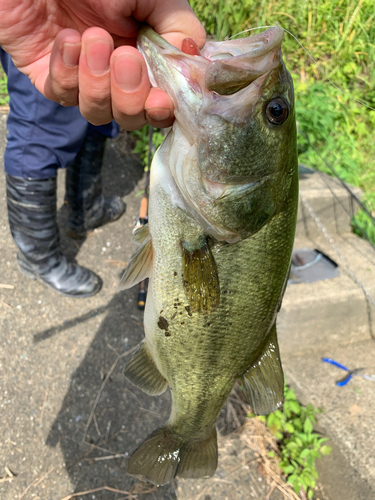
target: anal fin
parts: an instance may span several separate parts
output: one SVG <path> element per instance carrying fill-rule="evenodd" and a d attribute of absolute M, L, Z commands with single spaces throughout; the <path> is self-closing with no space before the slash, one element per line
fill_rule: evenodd
<path fill-rule="evenodd" d="M 166 389 L 168 384 L 159 371 L 149 352 L 145 341 L 142 341 L 130 360 L 126 365 L 124 369 L 124 374 L 127 379 L 136 386 L 145 392 L 150 395 L 158 395 L 163 393 Z"/>
<path fill-rule="evenodd" d="M 274 324 L 268 337 L 262 353 L 256 362 L 242 377 L 250 405 L 254 413 L 258 415 L 267 415 L 281 406 L 283 402 L 284 388 L 284 378 L 281 363 L 276 331 L 276 324 Z"/>

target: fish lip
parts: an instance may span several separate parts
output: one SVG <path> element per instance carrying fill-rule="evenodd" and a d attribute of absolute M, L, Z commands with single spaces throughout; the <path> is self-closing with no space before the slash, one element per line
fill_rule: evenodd
<path fill-rule="evenodd" d="M 236 59 L 245 59 L 250 60 L 264 57 L 270 52 L 281 47 L 283 39 L 284 33 L 283 29 L 276 26 L 274 26 L 264 31 L 246 38 L 236 39 L 232 39 L 217 43 L 207 42 L 201 51 L 202 55 L 211 61 L 224 62 L 228 62 Z M 226 54 L 230 56 L 226 58 L 221 56 Z"/>
<path fill-rule="evenodd" d="M 202 54 L 208 58 L 211 54 L 210 62 L 207 68 L 205 76 L 205 85 L 208 90 L 215 92 L 220 95 L 229 95 L 237 92 L 247 87 L 260 78 L 264 76 L 280 64 L 281 54 L 281 46 L 283 38 L 283 29 L 276 27 L 272 27 L 261 33 L 249 37 L 245 39 L 233 40 L 221 43 L 217 49 L 210 53 L 210 47 L 205 51 L 203 48 Z M 226 55 L 226 52 L 233 57 L 222 58 L 219 54 Z"/>
<path fill-rule="evenodd" d="M 262 57 L 274 49 L 282 43 L 284 31 L 276 25 L 262 32 L 246 38 L 214 43 L 220 43 L 219 49 L 221 46 L 231 57 L 220 60 L 222 61 L 229 60 L 240 55 L 246 55 L 252 58 Z M 164 38 L 153 30 L 150 26 L 145 25 L 139 30 L 138 39 L 145 38 L 160 48 L 168 51 L 168 53 L 181 54 L 185 56 L 189 56 L 170 43 Z M 211 52 L 203 47 L 202 51 L 202 56 L 211 61 L 217 60 L 210 57 Z M 233 42 L 237 42 L 236 47 L 230 48 L 226 48 L 229 41 L 233 46 Z M 240 49 L 242 44 L 247 50 Z M 210 47 L 210 42 L 205 45 Z"/>
<path fill-rule="evenodd" d="M 283 38 L 283 30 L 278 27 L 272 27 L 260 33 L 241 39 L 218 42 L 208 42 L 202 49 L 200 55 L 194 55 L 186 54 L 168 42 L 150 27 L 146 25 L 139 31 L 138 45 L 146 60 L 148 68 L 153 76 L 151 80 L 153 85 L 160 86 L 158 78 L 154 79 L 153 69 L 159 65 L 159 73 L 161 66 L 157 61 L 163 58 L 169 60 L 167 64 L 185 78 L 185 98 L 189 98 L 190 91 L 197 96 L 210 92 L 221 95 L 229 95 L 247 87 L 280 64 L 281 54 L 281 45 Z M 171 89 L 176 83 L 175 78 L 179 79 L 181 87 L 181 79 L 175 75 L 171 78 L 173 72 L 167 69 L 163 69 L 164 74 L 169 74 L 170 81 L 168 85 Z M 146 49 L 151 46 L 155 47 L 151 52 Z M 221 59 L 221 55 L 228 56 Z M 153 57 L 149 58 L 152 51 Z M 178 100 L 176 95 L 176 104 Z"/>

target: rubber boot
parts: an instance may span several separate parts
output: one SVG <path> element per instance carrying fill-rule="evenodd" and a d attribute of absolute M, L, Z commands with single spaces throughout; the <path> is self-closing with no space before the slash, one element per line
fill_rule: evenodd
<path fill-rule="evenodd" d="M 19 267 L 23 274 L 34 279 L 39 279 L 60 294 L 71 297 L 89 297 L 95 295 L 102 287 L 102 279 L 91 271 L 76 264 L 69 263 L 60 250 L 59 232 L 56 220 L 56 177 L 44 179 L 35 179 L 15 177 L 7 174 L 6 179 L 7 200 L 10 229 L 14 240 L 19 249 L 17 256 Z"/>
<path fill-rule="evenodd" d="M 66 198 L 69 208 L 67 224 L 69 236 L 76 239 L 84 238 L 88 232 L 107 223 L 117 220 L 124 214 L 126 207 L 122 199 L 118 196 L 104 198 L 102 190 L 102 179 L 101 172 L 105 148 L 106 137 L 100 134 L 88 134 L 83 145 L 74 161 L 68 165 L 66 173 Z"/>

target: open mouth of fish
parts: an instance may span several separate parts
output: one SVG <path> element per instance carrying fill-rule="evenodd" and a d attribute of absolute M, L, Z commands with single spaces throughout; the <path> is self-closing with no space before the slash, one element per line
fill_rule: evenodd
<path fill-rule="evenodd" d="M 151 83 L 167 92 L 174 102 L 176 120 L 172 133 L 181 153 L 174 152 L 169 162 L 172 175 L 190 211 L 199 216 L 200 221 L 210 234 L 222 240 L 224 234 L 218 227 L 215 231 L 213 220 L 204 207 L 224 200 L 249 196 L 275 175 L 271 170 L 252 168 L 252 157 L 247 158 L 249 168 L 235 169 L 232 161 L 225 162 L 226 153 L 234 145 L 228 140 L 223 140 L 223 151 L 218 151 L 217 143 L 213 145 L 212 136 L 216 140 L 209 128 L 216 127 L 220 134 L 220 128 L 226 127 L 229 131 L 247 126 L 270 85 L 275 81 L 283 77 L 283 66 L 281 49 L 283 30 L 277 27 L 272 27 L 261 33 L 245 38 L 221 42 L 208 42 L 201 51 L 192 44 L 194 55 L 186 53 L 173 46 L 146 25 L 140 32 L 137 44 L 147 63 Z M 189 166 L 182 158 L 192 158 Z M 200 195 L 198 200 L 196 194 L 199 190 Z M 205 134 L 208 139 L 202 139 Z"/>
<path fill-rule="evenodd" d="M 279 65 L 281 45 L 283 38 L 283 29 L 276 27 L 272 27 L 261 33 L 246 38 L 221 42 L 208 42 L 198 55 L 186 54 L 170 44 L 163 38 L 148 27 L 144 27 L 141 31 L 139 37 L 139 48 L 145 53 L 151 72 L 159 80 L 161 68 L 157 60 L 162 57 L 168 60 L 168 64 L 173 66 L 176 82 L 181 82 L 176 72 L 180 73 L 190 86 L 192 92 L 201 92 L 208 91 L 215 92 L 220 95 L 230 95 L 237 92 L 246 87 Z"/>

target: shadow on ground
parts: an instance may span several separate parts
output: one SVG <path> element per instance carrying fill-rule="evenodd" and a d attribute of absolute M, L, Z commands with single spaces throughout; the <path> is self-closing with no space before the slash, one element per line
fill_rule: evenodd
<path fill-rule="evenodd" d="M 128 456 L 152 431 L 167 420 L 170 409 L 170 398 L 168 393 L 156 398 L 150 397 L 127 382 L 122 373 L 127 356 L 120 357 L 138 344 L 143 338 L 142 313 L 136 309 L 136 287 L 132 290 L 116 293 L 109 302 L 79 316 L 70 319 L 52 328 L 34 334 L 34 343 L 40 343 L 79 325 L 84 328 L 90 318 L 104 314 L 104 318 L 81 364 L 71 375 L 70 386 L 57 417 L 50 430 L 46 443 L 50 447 L 60 446 L 71 482 L 76 493 L 107 486 L 118 490 L 142 493 L 141 498 L 145 500 L 149 498 L 166 500 L 176 498 L 173 485 L 157 488 L 142 483 L 126 474 Z M 107 149 L 104 176 L 105 194 L 125 196 L 132 191 L 143 175 L 143 167 L 135 163 L 129 163 L 124 170 L 117 158 L 127 138 L 120 138 L 112 148 Z M 85 240 L 75 241 L 66 237 L 62 230 L 61 239 L 63 251 L 71 260 L 75 260 Z M 99 499 L 121 499 L 125 494 L 103 491 L 92 497 Z M 63 205 L 58 214 L 59 226 L 63 227 L 67 214 L 67 207 Z"/>
<path fill-rule="evenodd" d="M 134 310 L 134 293 L 130 291 L 117 293 L 107 306 L 106 315 L 82 363 L 72 375 L 69 390 L 65 397 L 60 411 L 49 433 L 46 445 L 53 446 L 60 445 L 75 493 L 108 485 L 118 490 L 129 491 L 136 487 L 139 491 L 138 481 L 126 475 L 127 457 L 150 432 L 166 420 L 170 409 L 169 394 L 156 398 L 148 396 L 127 382 L 122 375 L 123 367 L 127 357 L 119 357 L 140 342 L 143 337 L 143 329 L 139 312 Z M 163 487 L 141 497 L 150 498 L 170 499 L 175 498 L 173 487 Z M 36 342 L 62 332 L 63 324 L 59 332 L 57 328 L 50 331 L 41 332 L 34 337 Z M 84 322 L 89 314 L 77 318 L 76 322 Z M 103 493 L 102 498 L 114 498 L 112 493 Z M 100 395 L 95 411 L 91 413 L 98 394 Z M 86 434 L 86 426 L 92 413 L 91 423 Z M 104 458 L 117 454 L 122 456 L 118 458 Z M 115 367 L 108 379 L 107 375 L 115 363 Z M 93 315 L 98 314 L 94 309 Z"/>

